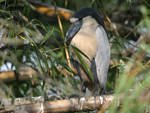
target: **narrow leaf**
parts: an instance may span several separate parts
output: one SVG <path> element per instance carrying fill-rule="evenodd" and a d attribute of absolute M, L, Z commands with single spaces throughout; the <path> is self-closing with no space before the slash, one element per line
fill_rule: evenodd
<path fill-rule="evenodd" d="M 52 31 L 48 31 L 48 32 L 45 36 L 42 42 L 40 43 L 43 44 L 49 37 L 50 39 L 50 37 L 52 34 L 54 30 L 54 29 L 53 27 Z"/>
<path fill-rule="evenodd" d="M 92 74 L 89 68 L 82 57 L 77 48 L 76 50 L 76 47 L 72 46 L 71 46 L 78 58 L 83 67 L 92 80 L 94 84 L 93 74 L 92 76 Z M 82 51 L 82 53 L 83 53 L 83 52 Z"/>

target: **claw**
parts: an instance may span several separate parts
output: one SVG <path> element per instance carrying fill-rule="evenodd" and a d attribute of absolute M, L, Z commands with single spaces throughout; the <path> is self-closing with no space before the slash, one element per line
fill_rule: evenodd
<path fill-rule="evenodd" d="M 94 103 L 94 108 L 96 108 L 96 96 L 100 95 L 97 93 L 95 93 L 94 95 L 94 99 L 95 105 Z"/>
<path fill-rule="evenodd" d="M 105 101 L 107 101 L 105 97 L 104 96 L 103 94 L 102 96 Z"/>
<path fill-rule="evenodd" d="M 103 104 L 103 101 L 104 97 L 100 96 L 99 99 L 100 99 L 100 103 Z"/>
<path fill-rule="evenodd" d="M 105 101 L 107 101 L 103 94 L 104 94 L 104 90 L 102 90 L 100 94 L 102 94 L 99 96 L 102 96 Z"/>
<path fill-rule="evenodd" d="M 70 99 L 71 105 L 72 107 L 76 107 L 74 106 L 75 100 L 74 98 L 73 98 Z"/>
<path fill-rule="evenodd" d="M 84 102 L 85 102 L 85 98 L 83 97 L 79 99 L 78 102 L 79 102 L 78 105 L 78 109 L 81 110 L 82 110 Z"/>
<path fill-rule="evenodd" d="M 70 100 L 72 108 L 73 107 L 76 107 L 74 106 L 75 100 L 75 98 L 78 98 L 78 101 L 80 99 L 79 95 L 73 94 L 71 95 L 67 95 L 67 97 L 66 98 Z"/>
<path fill-rule="evenodd" d="M 94 102 L 95 102 L 94 106 L 96 109 L 96 96 L 99 96 L 100 103 L 102 106 L 103 102 L 103 101 L 107 101 L 103 94 L 103 89 L 101 93 L 99 93 L 95 92 L 94 95 Z M 99 91 L 98 90 L 98 92 L 99 92 Z"/>

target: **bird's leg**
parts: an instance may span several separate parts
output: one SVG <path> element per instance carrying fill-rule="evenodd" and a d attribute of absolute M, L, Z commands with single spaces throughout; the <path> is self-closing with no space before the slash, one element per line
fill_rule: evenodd
<path fill-rule="evenodd" d="M 78 91 L 79 90 L 78 85 L 77 87 L 76 81 L 74 77 L 71 77 L 75 85 L 75 87 Z"/>
<path fill-rule="evenodd" d="M 81 79 L 81 88 L 80 88 L 82 92 L 86 93 L 84 92 L 86 92 L 86 88 L 85 83 L 83 79 Z M 84 87 L 85 87 L 85 88 L 84 89 Z"/>
<path fill-rule="evenodd" d="M 95 87 L 94 92 L 94 96 L 95 106 L 96 108 L 96 96 L 101 96 L 106 102 L 106 98 L 102 95 L 106 92 L 105 91 L 101 86 L 99 86 L 99 90 L 96 88 L 98 88 L 97 85 L 99 84 L 98 79 L 99 78 L 94 76 L 94 83 Z M 104 101 L 102 100 L 100 99 L 100 101 Z M 101 103 L 102 105 L 102 102 Z"/>
<path fill-rule="evenodd" d="M 94 82 L 95 87 L 94 92 L 94 96 L 95 106 L 96 108 L 96 96 L 99 95 L 97 91 L 97 90 L 98 78 L 97 80 L 95 76 L 94 79 L 95 77 Z"/>
<path fill-rule="evenodd" d="M 73 59 L 72 58 L 72 63 L 73 65 L 76 69 L 78 73 L 79 77 L 81 81 L 81 89 L 80 87 L 81 90 L 79 91 L 86 92 L 86 86 L 84 89 L 85 83 L 81 75 L 81 72 L 79 68 L 79 63 Z M 78 106 L 80 106 L 80 96 L 78 96 Z"/>
<path fill-rule="evenodd" d="M 85 85 L 85 83 L 81 76 L 81 72 L 79 68 L 79 63 L 73 59 L 72 58 L 72 63 L 73 65 L 76 69 L 78 73 L 79 77 L 81 81 L 81 88 L 80 88 L 82 92 L 85 92 L 86 91 L 86 87 L 84 88 L 83 88 Z"/>
<path fill-rule="evenodd" d="M 80 102 L 80 98 L 79 95 L 75 94 L 70 94 L 72 95 L 67 95 L 66 98 L 70 100 L 72 108 L 73 107 L 75 107 L 74 104 L 75 98 L 78 98 L 78 104 Z"/>
<path fill-rule="evenodd" d="M 76 68 L 77 71 L 81 81 L 82 81 L 81 73 L 79 69 L 78 62 L 73 59 L 71 59 L 72 64 L 74 68 Z M 75 80 L 74 78 L 73 81 L 75 81 Z M 77 89 L 79 90 L 78 87 Z M 76 83 L 77 82 L 75 82 L 75 83 Z"/>
<path fill-rule="evenodd" d="M 95 109 L 96 107 L 96 96 L 101 96 L 99 97 L 100 101 L 100 106 L 102 106 L 103 100 L 106 101 L 107 101 L 103 94 L 104 94 L 104 89 L 101 89 L 101 87 L 97 93 L 97 84 L 95 83 L 96 84 L 95 87 L 94 99 L 95 103 Z"/>
<path fill-rule="evenodd" d="M 92 72 L 94 80 L 94 88 L 95 86 L 94 91 L 94 96 L 95 106 L 96 108 L 96 96 L 99 95 L 98 90 L 97 84 L 100 83 L 98 81 L 98 77 L 96 67 L 95 58 L 93 58 L 92 61 L 90 70 L 92 70 Z"/>

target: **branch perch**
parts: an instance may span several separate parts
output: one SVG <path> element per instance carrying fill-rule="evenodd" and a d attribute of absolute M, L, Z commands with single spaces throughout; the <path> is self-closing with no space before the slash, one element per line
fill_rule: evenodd
<path fill-rule="evenodd" d="M 8 102 L 13 104 L 11 105 L 7 105 L 2 103 L 7 100 L 2 100 L 0 102 L 2 102 L 1 105 L 3 105 L 3 107 L 0 107 L 0 113 L 7 112 L 21 112 L 34 113 L 41 112 L 45 113 L 54 112 L 66 112 L 85 111 L 92 111 L 98 109 L 99 111 L 99 113 L 103 113 L 109 108 L 112 103 L 112 102 L 115 97 L 115 95 L 111 95 L 104 95 L 106 102 L 102 96 L 97 96 L 96 99 L 96 107 L 95 104 L 94 97 L 91 97 L 87 99 L 83 98 L 85 97 L 80 98 L 79 103 L 78 102 L 78 98 L 73 98 L 67 99 L 68 95 L 58 96 L 47 96 L 41 97 L 43 96 L 35 97 L 18 98 L 12 99 L 8 98 L 7 101 L 10 101 Z M 142 92 L 136 100 L 138 102 L 149 102 L 150 98 L 150 92 L 149 92 L 146 91 Z M 124 97 L 124 94 L 122 93 L 117 97 L 118 102 L 116 103 L 118 103 L 116 107 L 121 105 Z M 58 99 L 60 100 L 55 100 Z"/>
<path fill-rule="evenodd" d="M 5 112 L 18 112 L 22 111 L 30 113 L 35 113 L 43 111 L 44 113 L 55 112 L 65 112 L 82 111 L 89 111 L 97 109 L 100 109 L 101 113 L 102 113 L 108 109 L 108 108 L 111 104 L 113 99 L 114 99 L 114 95 L 104 95 L 104 96 L 107 101 L 105 101 L 103 97 L 99 96 L 96 97 L 96 105 L 95 107 L 94 97 L 90 97 L 87 101 L 84 97 L 79 99 L 81 100 L 79 102 L 78 104 L 78 98 L 73 98 L 61 100 L 51 101 L 45 101 L 43 97 L 22 98 L 18 98 L 14 99 L 14 105 L 12 106 L 8 106 L 6 105 L 5 107 L 1 108 L 0 113 Z M 23 102 L 29 101 L 30 99 L 31 103 L 25 103 Z M 12 100 L 13 99 L 9 99 L 11 102 Z M 41 103 L 36 103 L 36 102 L 40 102 Z M 40 100 L 42 101 L 39 101 Z M 16 102 L 17 101 L 19 102 Z"/>

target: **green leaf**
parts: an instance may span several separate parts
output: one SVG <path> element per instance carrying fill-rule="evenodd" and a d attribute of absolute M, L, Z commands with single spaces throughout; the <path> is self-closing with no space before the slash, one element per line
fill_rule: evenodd
<path fill-rule="evenodd" d="M 53 57 L 56 61 L 57 63 L 64 67 L 67 71 L 72 72 L 71 68 L 70 68 L 66 62 L 64 62 L 64 60 L 60 57 L 58 57 L 58 56 L 55 52 L 51 51 L 47 53 L 51 56 L 49 57 Z M 50 48 L 46 47 L 44 48 L 47 50 Z"/>
<path fill-rule="evenodd" d="M 32 22 L 37 22 L 37 23 L 33 25 L 38 26 L 39 26 L 44 30 L 47 32 L 48 32 L 46 28 L 45 27 L 42 22 L 36 19 L 33 19 Z M 51 27 L 51 26 L 50 25 L 50 27 Z"/>
<path fill-rule="evenodd" d="M 52 34 L 54 30 L 54 26 L 52 30 L 53 31 L 48 31 L 48 32 L 45 36 L 42 42 L 40 43 L 43 44 L 49 37 L 50 39 L 50 37 Z"/>
<path fill-rule="evenodd" d="M 12 64 L 14 64 L 16 68 L 17 71 L 19 68 L 19 64 L 16 54 L 11 51 L 7 50 L 9 51 L 12 62 Z"/>
<path fill-rule="evenodd" d="M 135 28 L 133 32 L 135 37 L 136 37 L 137 33 L 137 27 L 136 30 Z"/>
<path fill-rule="evenodd" d="M 115 34 L 115 39 L 114 39 L 123 49 L 127 50 L 122 40 L 124 39 L 120 37 L 116 35 Z"/>
<path fill-rule="evenodd" d="M 31 44 L 30 41 L 25 50 L 25 55 L 29 53 L 31 46 Z"/>
<path fill-rule="evenodd" d="M 61 48 L 62 46 L 58 40 L 53 36 L 50 37 L 53 39 Z"/>
<path fill-rule="evenodd" d="M 46 61 L 46 58 L 44 56 L 39 50 L 39 49 L 36 43 L 29 37 L 28 37 L 30 42 L 28 43 L 32 43 L 34 46 L 35 51 L 37 55 L 39 63 L 44 75 L 46 75 L 46 71 L 48 71 L 44 68 L 43 67 L 41 61 L 41 60 Z M 48 62 L 46 62 L 46 63 L 47 63 Z"/>
<path fill-rule="evenodd" d="M 111 88 L 111 89 L 115 90 L 115 88 L 111 85 L 113 84 L 111 84 L 107 81 L 106 80 L 107 87 Z"/>
<path fill-rule="evenodd" d="M 0 12 L 5 13 L 11 14 L 10 13 L 9 11 L 1 10 L 0 8 Z"/>
<path fill-rule="evenodd" d="M 127 8 L 129 8 L 131 4 L 131 0 L 126 0 L 126 4 Z"/>
<path fill-rule="evenodd" d="M 92 80 L 94 84 L 94 81 L 93 76 L 89 68 L 85 62 L 81 55 L 83 52 L 81 54 L 78 52 L 82 52 L 77 50 L 80 50 L 78 49 L 74 46 L 73 45 L 71 46 L 78 58 L 83 67 Z M 83 55 L 85 55 L 84 53 Z M 88 57 L 88 59 L 89 59 L 89 58 Z"/>
<path fill-rule="evenodd" d="M 62 40 L 64 41 L 61 31 L 57 28 L 55 26 L 54 29 Z"/>
<path fill-rule="evenodd" d="M 85 54 L 80 50 L 76 47 L 72 45 L 72 47 L 73 47 L 84 56 L 90 61 L 90 60 L 86 54 Z"/>
<path fill-rule="evenodd" d="M 122 64 L 123 63 L 118 63 L 118 64 L 110 67 L 110 69 L 121 66 Z"/>
<path fill-rule="evenodd" d="M 57 56 L 57 55 L 54 57 L 53 56 L 53 52 L 51 51 L 46 54 L 51 55 L 47 58 L 50 60 L 51 64 L 51 68 L 55 70 L 55 71 L 59 77 L 59 79 L 63 82 L 61 83 L 65 83 L 57 68 L 54 62 L 55 59 L 57 61 L 58 61 L 56 56 Z M 55 73 L 53 73 L 53 78 L 55 78 Z M 54 58 L 54 59 L 53 61 L 52 58 Z"/>
<path fill-rule="evenodd" d="M 146 5 L 150 7 L 150 3 L 149 5 L 145 0 L 142 0 Z"/>
<path fill-rule="evenodd" d="M 0 2 L 4 2 L 6 0 L 0 0 Z"/>

